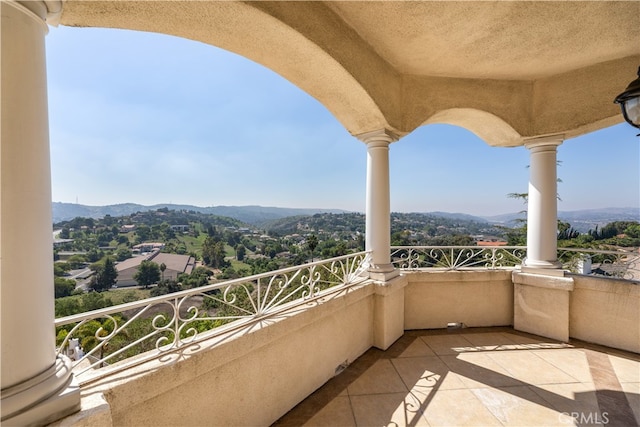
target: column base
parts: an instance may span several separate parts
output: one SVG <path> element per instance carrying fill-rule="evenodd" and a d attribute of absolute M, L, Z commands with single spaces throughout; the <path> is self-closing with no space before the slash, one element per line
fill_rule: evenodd
<path fill-rule="evenodd" d="M 524 258 L 522 265 L 524 267 L 538 269 L 562 269 L 562 263 L 558 261 L 532 260 L 533 259 Z"/>
<path fill-rule="evenodd" d="M 8 426 L 43 425 L 57 420 L 79 410 L 80 406 L 80 389 L 75 380 L 71 371 L 71 362 L 66 356 L 59 356 L 53 366 L 35 377 L 1 391 L 1 425 Z"/>
<path fill-rule="evenodd" d="M 371 264 L 368 270 L 370 279 L 377 281 L 385 282 L 390 280 L 400 275 L 400 271 L 396 269 L 392 264 L 377 264 L 375 265 Z"/>

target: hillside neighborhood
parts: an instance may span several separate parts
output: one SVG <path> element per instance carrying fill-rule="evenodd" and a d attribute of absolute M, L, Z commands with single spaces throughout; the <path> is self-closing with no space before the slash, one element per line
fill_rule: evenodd
<path fill-rule="evenodd" d="M 312 261 L 344 255 L 364 250 L 365 219 L 363 214 L 322 212 L 306 215 L 287 216 L 251 224 L 233 218 L 187 210 L 171 210 L 166 207 L 115 217 L 107 215 L 101 218 L 78 217 L 54 224 L 55 290 L 58 299 L 95 290 L 152 288 L 154 296 L 182 289 L 279 269 Z M 527 229 L 522 225 L 512 227 L 488 222 L 476 217 L 456 215 L 447 217 L 416 213 L 392 213 L 391 244 L 397 246 L 490 246 L 524 245 Z M 587 247 L 640 246 L 640 226 L 637 221 L 618 221 L 585 233 L 579 232 L 568 223 L 559 221 L 559 246 Z M 148 268 L 148 275 L 140 273 Z"/>

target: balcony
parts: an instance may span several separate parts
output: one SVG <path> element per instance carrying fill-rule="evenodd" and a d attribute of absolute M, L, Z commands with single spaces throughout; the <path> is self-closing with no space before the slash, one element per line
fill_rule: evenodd
<path fill-rule="evenodd" d="M 636 355 L 588 344 L 574 340 L 567 344 L 515 331 L 509 328 L 474 328 L 470 329 L 408 331 L 386 351 L 370 349 L 341 374 L 335 377 L 275 423 L 277 427 L 312 425 L 368 426 L 373 425 L 422 426 L 457 425 L 499 426 L 508 425 L 636 425 L 640 420 L 638 385 L 639 362 Z"/>
<path fill-rule="evenodd" d="M 2 37 L 1 247 L 2 259 L 2 423 L 8 425 L 42 425 L 66 416 L 58 425 L 267 425 L 275 422 L 332 378 L 347 374 L 349 367 L 364 363 L 372 347 L 385 352 L 409 330 L 444 328 L 450 323 L 470 328 L 503 326 L 570 345 L 572 338 L 635 353 L 639 353 L 638 283 L 627 280 L 566 274 L 557 253 L 557 148 L 566 140 L 623 121 L 613 100 L 634 75 L 640 56 L 637 2 L 189 2 L 41 1 L 0 1 Z M 119 318 L 109 310 L 92 314 L 108 317 L 94 335 L 98 344 L 72 368 L 64 353 L 72 347 L 62 344 L 56 349 L 52 327 L 51 186 L 45 41 L 48 25 L 115 28 L 163 33 L 207 43 L 240 54 L 273 70 L 318 100 L 352 135 L 366 145 L 366 261 L 343 270 L 338 281 L 330 266 L 300 266 L 307 274 L 280 271 L 301 294 L 279 294 L 279 279 L 255 276 L 244 288 L 250 307 L 240 305 L 222 318 L 203 317 L 186 294 L 114 309 L 132 310 L 122 320 L 160 304 L 168 307 L 174 315 L 151 317 L 151 351 L 124 358 L 128 349 L 108 339 Z M 456 124 L 474 133 L 492 147 L 526 147 L 530 160 L 526 259 L 521 269 L 477 266 L 458 271 L 430 254 L 418 255 L 418 261 L 438 264 L 436 270 L 422 271 L 422 264 L 398 271 L 390 258 L 390 146 L 421 126 L 433 123 Z M 587 395 L 595 395 L 604 420 L 604 400 L 623 400 L 613 379 L 601 387 L 594 376 L 595 388 L 584 390 Z M 233 291 L 211 288 L 197 298 L 219 297 L 216 304 L 234 305 Z M 558 410 L 581 403 L 558 392 L 544 400 Z M 510 372 L 518 388 L 541 385 Z M 214 322 L 220 329 L 199 331 L 196 322 Z M 425 415 L 439 398 L 420 402 Z M 639 394 L 637 388 L 626 397 L 633 407 Z M 57 320 L 59 326 L 89 318 Z M 619 384 L 626 383 L 612 361 Z M 512 345 L 523 345 L 515 333 Z M 474 345 L 472 336 L 462 338 Z"/>
<path fill-rule="evenodd" d="M 525 273 L 512 262 L 503 266 L 491 261 L 502 254 L 518 254 L 521 248 L 468 248 L 394 248 L 392 259 L 402 263 L 407 254 L 447 254 L 474 251 L 474 257 L 456 257 L 460 262 L 439 267 L 403 269 L 401 274 L 383 284 L 367 277 L 368 253 L 360 253 L 129 304 L 55 321 L 56 325 L 75 324 L 97 318 L 115 318 L 116 312 L 140 313 L 160 305 L 171 306 L 170 313 L 190 313 L 157 318 L 152 338 L 158 345 L 154 350 L 115 362 L 117 351 L 99 361 L 100 344 L 73 368 L 81 383 L 83 411 L 62 421 L 62 425 L 337 425 L 364 425 L 396 423 L 403 425 L 479 424 L 486 425 L 571 425 L 575 413 L 592 421 L 638 422 L 637 404 L 640 373 L 640 320 L 638 310 L 640 291 L 637 281 L 566 273 L 551 275 Z M 237 308 L 240 293 L 250 296 L 252 311 L 232 316 L 213 315 L 209 320 L 230 320 L 211 331 L 181 333 L 197 322 L 196 309 L 180 310 L 181 305 L 194 301 L 196 294 Z M 109 329 L 104 345 L 126 330 L 125 324 Z M 470 258 L 485 260 L 483 265 L 465 264 Z"/>

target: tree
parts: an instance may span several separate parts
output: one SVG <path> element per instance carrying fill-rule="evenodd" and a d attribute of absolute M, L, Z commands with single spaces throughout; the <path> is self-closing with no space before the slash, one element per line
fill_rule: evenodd
<path fill-rule="evenodd" d="M 202 247 L 202 258 L 205 264 L 211 266 L 215 268 L 224 268 L 227 264 L 225 260 L 225 250 L 223 242 L 215 239 L 214 237 L 208 236 L 205 240 Z"/>
<path fill-rule="evenodd" d="M 70 230 L 67 226 L 63 227 L 59 235 L 59 238 L 62 239 L 69 239 L 70 237 Z"/>
<path fill-rule="evenodd" d="M 67 279 L 60 277 L 54 277 L 54 286 L 55 298 L 59 298 L 71 295 L 75 289 L 75 281 L 71 279 Z"/>
<path fill-rule="evenodd" d="M 116 257 L 117 261 L 123 261 L 127 259 L 132 257 L 132 253 L 129 249 L 123 248 L 119 249 L 118 249 L 116 253 Z"/>
<path fill-rule="evenodd" d="M 318 245 L 318 239 L 316 235 L 315 234 L 311 234 L 307 239 L 307 246 L 310 252 L 311 256 L 311 260 L 313 263 L 313 254 L 315 249 Z"/>
<path fill-rule="evenodd" d="M 204 267 L 199 266 L 194 269 L 190 274 L 183 273 L 178 276 L 178 281 L 182 283 L 183 287 L 188 288 L 194 288 L 206 285 L 208 284 L 209 277 L 214 274 L 213 272 Z"/>
<path fill-rule="evenodd" d="M 161 280 L 157 287 L 153 288 L 151 291 L 151 296 L 159 296 L 180 291 L 182 289 L 182 285 L 176 281 L 172 279 L 165 280 Z"/>
<path fill-rule="evenodd" d="M 243 261 L 245 257 L 246 253 L 246 249 L 244 245 L 240 244 L 239 243 L 236 247 L 236 259 L 239 261 Z"/>
<path fill-rule="evenodd" d="M 65 276 L 71 268 L 71 267 L 68 263 L 62 262 L 55 262 L 54 265 L 54 276 L 59 277 Z"/>
<path fill-rule="evenodd" d="M 93 276 L 89 285 L 91 289 L 99 292 L 107 290 L 116 284 L 117 280 L 118 273 L 115 267 L 114 261 L 109 257 L 107 257 L 104 262 L 102 266 L 97 267 L 95 275 Z"/>
<path fill-rule="evenodd" d="M 87 257 L 83 255 L 77 254 L 72 256 L 67 260 L 67 262 L 71 269 L 78 269 L 83 267 L 87 262 Z"/>
<path fill-rule="evenodd" d="M 160 279 L 160 270 L 159 265 L 149 260 L 145 260 L 139 265 L 137 273 L 133 277 L 140 286 L 144 286 L 146 288 L 152 284 L 157 283 Z"/>
<path fill-rule="evenodd" d="M 161 281 L 164 281 L 164 273 L 166 269 L 167 268 L 165 263 L 161 263 L 159 267 L 161 274 Z"/>
<path fill-rule="evenodd" d="M 87 256 L 89 262 L 95 262 L 101 259 L 104 255 L 103 251 L 97 248 L 98 247 L 93 247 L 88 251 Z"/>

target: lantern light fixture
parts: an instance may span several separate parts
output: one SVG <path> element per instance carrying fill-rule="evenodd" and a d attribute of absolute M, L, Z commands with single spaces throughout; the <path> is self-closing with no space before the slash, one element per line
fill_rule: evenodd
<path fill-rule="evenodd" d="M 614 102 L 620 105 L 624 119 L 631 125 L 637 128 L 640 128 L 640 66 L 638 72 L 638 78 L 631 82 L 628 86 L 625 91 L 620 94 L 615 98 Z"/>

